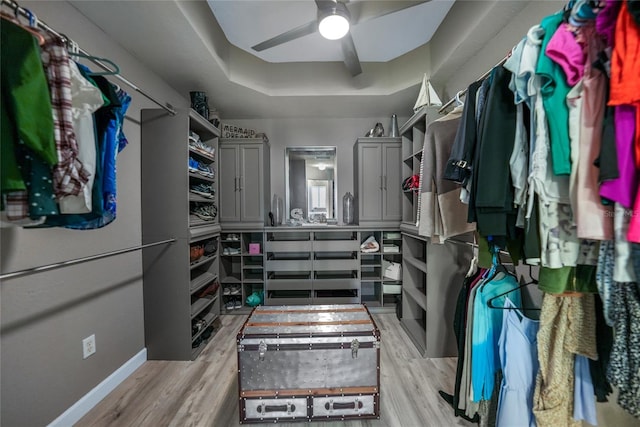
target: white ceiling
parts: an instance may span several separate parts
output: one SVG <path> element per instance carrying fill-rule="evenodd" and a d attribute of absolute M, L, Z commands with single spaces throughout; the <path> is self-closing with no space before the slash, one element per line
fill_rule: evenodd
<path fill-rule="evenodd" d="M 317 9 L 315 2 L 308 0 L 226 1 L 208 0 L 209 5 L 217 21 L 230 43 L 267 62 L 302 62 L 343 61 L 340 41 L 326 40 L 317 32 L 260 52 L 254 51 L 251 47 L 259 43 L 311 21 L 316 21 Z M 384 15 L 352 26 L 350 30 L 361 62 L 386 62 L 428 43 L 453 4 L 455 0 L 432 0 L 393 13 Z M 388 3 L 397 3 L 398 7 L 402 6 L 402 0 Z M 359 1 L 347 2 L 347 9 L 351 5 Z"/>
<path fill-rule="evenodd" d="M 211 106 L 219 110 L 222 118 L 236 119 L 318 117 L 336 118 L 347 117 L 357 118 L 388 117 L 395 113 L 402 117 L 411 115 L 423 74 L 428 73 L 443 84 L 501 30 L 505 24 L 532 0 L 435 0 L 389 17 L 399 22 L 375 23 L 361 30 L 369 35 L 355 37 L 359 28 L 354 28 L 354 40 L 362 61 L 363 73 L 353 78 L 340 59 L 320 61 L 295 56 L 323 49 L 307 46 L 314 40 L 299 40 L 301 47 L 292 42 L 285 45 L 281 59 L 294 62 L 268 62 L 233 45 L 219 24 L 206 0 L 102 1 L 69 0 L 76 9 L 103 30 L 108 37 L 123 47 L 187 99 L 189 91 L 198 90 L 207 92 Z M 249 4 L 286 18 L 282 22 L 309 22 L 308 14 L 314 15 L 315 1 L 216 1 L 213 9 L 225 10 L 228 16 L 220 21 L 235 22 L 239 32 L 243 29 L 260 40 L 245 40 L 245 45 L 260 42 L 271 32 L 286 31 L 289 25 L 277 28 L 267 12 L 261 9 L 246 10 Z M 436 14 L 419 23 L 412 21 L 414 13 L 435 5 L 440 14 L 447 14 L 439 27 L 430 21 Z M 383 50 L 379 58 L 391 58 L 392 53 L 405 51 L 421 41 L 419 37 L 431 39 L 397 58 L 381 62 L 368 62 L 368 51 Z M 405 39 L 408 47 L 397 47 Z M 385 47 L 386 40 L 394 47 Z"/>

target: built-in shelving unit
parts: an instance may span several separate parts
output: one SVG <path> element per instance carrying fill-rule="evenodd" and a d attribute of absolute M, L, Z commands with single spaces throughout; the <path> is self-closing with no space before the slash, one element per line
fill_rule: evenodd
<path fill-rule="evenodd" d="M 402 163 L 401 168 L 402 180 L 414 175 L 419 175 L 426 129 L 429 123 L 438 118 L 438 107 L 426 106 L 420 108 L 400 129 L 400 133 L 402 144 Z M 402 220 L 401 229 L 406 232 L 417 234 L 418 189 L 403 192 L 402 201 Z"/>
<path fill-rule="evenodd" d="M 221 233 L 220 279 L 222 287 L 222 311 L 226 314 L 248 314 L 251 308 L 246 303 L 247 297 L 254 293 L 264 292 L 265 274 L 263 230 L 252 231 L 226 230 Z"/>
<path fill-rule="evenodd" d="M 142 132 L 141 177 L 142 183 L 142 229 L 143 243 L 150 243 L 164 239 L 173 238 L 177 241 L 167 247 L 152 247 L 143 249 L 143 273 L 145 332 L 145 342 L 148 359 L 177 360 L 194 360 L 218 329 L 220 311 L 219 272 L 219 227 L 217 213 L 217 157 L 219 130 L 193 110 L 179 110 L 174 117 L 161 109 L 145 109 L 141 111 Z"/>
<path fill-rule="evenodd" d="M 402 325 L 420 352 L 426 357 L 449 357 L 457 354 L 453 322 L 454 309 L 458 293 L 470 264 L 472 250 L 469 246 L 448 242 L 444 244 L 431 244 L 426 238 L 407 233 L 402 233 L 402 270 L 403 274 L 402 289 Z"/>
<path fill-rule="evenodd" d="M 371 238 L 377 242 L 379 249 L 374 252 L 368 252 L 364 249 L 360 248 L 360 274 L 362 301 L 371 307 L 382 307 L 393 308 L 399 301 L 399 296 L 402 291 L 402 274 L 401 269 L 394 269 L 390 264 L 402 265 L 402 238 L 399 229 L 382 230 L 378 229 L 369 230 L 361 229 L 361 244 Z"/>

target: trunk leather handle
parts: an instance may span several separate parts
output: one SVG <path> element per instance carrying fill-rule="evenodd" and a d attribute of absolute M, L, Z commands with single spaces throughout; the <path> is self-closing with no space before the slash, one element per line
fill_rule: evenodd
<path fill-rule="evenodd" d="M 354 409 L 362 409 L 363 403 L 357 399 L 352 402 L 335 402 L 331 400 L 324 405 L 326 410 L 331 411 L 335 410 Z"/>
<path fill-rule="evenodd" d="M 288 403 L 281 405 L 267 405 L 263 403 L 257 407 L 257 413 L 282 412 L 286 412 L 289 414 L 295 411 L 295 405 Z"/>

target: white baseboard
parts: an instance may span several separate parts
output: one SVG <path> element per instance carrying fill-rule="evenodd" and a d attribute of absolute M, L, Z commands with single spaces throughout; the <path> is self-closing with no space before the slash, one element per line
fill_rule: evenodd
<path fill-rule="evenodd" d="M 67 427 L 75 424 L 105 397 L 127 378 L 147 360 L 147 351 L 145 347 L 104 380 L 90 391 L 62 414 L 48 425 L 48 427 Z"/>

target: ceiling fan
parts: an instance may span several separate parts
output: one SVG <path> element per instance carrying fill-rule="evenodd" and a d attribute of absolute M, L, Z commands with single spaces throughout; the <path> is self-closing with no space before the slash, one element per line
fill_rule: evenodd
<path fill-rule="evenodd" d="M 426 2 L 422 1 L 362 1 L 350 3 L 348 8 L 346 4 L 347 0 L 340 1 L 336 0 L 315 0 L 318 9 L 317 19 L 292 29 L 253 46 L 252 49 L 259 52 L 319 31 L 326 38 L 332 40 L 340 39 L 345 64 L 351 75 L 355 76 L 362 73 L 362 69 L 350 30 L 351 27 L 373 19 L 399 11 Z"/>

